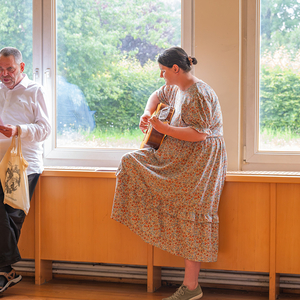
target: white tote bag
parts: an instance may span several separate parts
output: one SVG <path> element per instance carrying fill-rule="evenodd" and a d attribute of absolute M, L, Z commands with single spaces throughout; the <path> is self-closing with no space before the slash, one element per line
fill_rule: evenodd
<path fill-rule="evenodd" d="M 11 144 L 3 158 L 0 164 L 0 178 L 4 193 L 4 203 L 9 205 L 14 208 L 23 210 L 27 215 L 29 210 L 30 206 L 28 179 L 26 171 L 28 165 L 27 161 L 23 157 L 21 147 L 21 138 L 18 139 L 18 145 L 16 148 L 16 136 L 13 136 Z"/>

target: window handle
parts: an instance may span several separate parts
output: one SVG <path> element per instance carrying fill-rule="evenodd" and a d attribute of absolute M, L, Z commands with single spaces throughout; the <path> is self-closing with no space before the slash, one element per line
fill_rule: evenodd
<path fill-rule="evenodd" d="M 34 72 L 33 73 L 33 81 L 36 81 L 39 77 L 39 68 L 36 68 Z"/>
<path fill-rule="evenodd" d="M 50 69 L 51 68 L 47 68 L 44 72 L 43 84 L 46 89 L 50 89 L 49 79 L 51 74 Z"/>
<path fill-rule="evenodd" d="M 47 68 L 45 72 L 44 73 L 46 76 L 46 78 L 50 78 L 51 72 L 50 73 L 50 68 Z"/>

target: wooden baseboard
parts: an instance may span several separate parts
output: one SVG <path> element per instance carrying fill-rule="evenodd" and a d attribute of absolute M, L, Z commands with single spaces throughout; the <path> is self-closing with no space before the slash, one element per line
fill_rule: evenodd
<path fill-rule="evenodd" d="M 18 271 L 17 274 L 21 275 L 23 277 L 35 277 L 35 273 L 33 272 L 26 272 Z"/>
<path fill-rule="evenodd" d="M 72 275 L 57 274 L 53 274 L 53 278 L 58 279 L 80 280 L 87 281 L 109 282 L 116 283 L 121 283 L 140 284 L 145 285 L 147 284 L 147 280 L 145 279 L 140 279 L 120 278 L 104 277 L 92 276 Z"/>
<path fill-rule="evenodd" d="M 300 289 L 291 289 L 281 288 L 280 291 L 281 293 L 288 294 L 300 294 Z"/>

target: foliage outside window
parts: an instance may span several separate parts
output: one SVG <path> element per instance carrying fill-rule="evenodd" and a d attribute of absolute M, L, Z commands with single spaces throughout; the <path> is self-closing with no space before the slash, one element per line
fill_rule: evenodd
<path fill-rule="evenodd" d="M 104 0 L 100 1 L 92 0 L 57 0 L 57 7 L 57 134 L 57 147 L 114 148 L 139 148 L 143 135 L 138 127 L 140 117 L 150 94 L 165 82 L 159 78 L 160 72 L 156 61 L 157 55 L 165 49 L 174 45 L 180 45 L 181 35 L 181 1 L 175 0 L 170 1 L 164 0 L 147 1 L 137 0 Z"/>
<path fill-rule="evenodd" d="M 57 35 L 56 50 L 57 60 L 56 96 L 56 143 L 57 147 L 108 148 L 138 148 L 144 135 L 138 128 L 139 118 L 150 94 L 165 82 L 159 78 L 159 69 L 156 62 L 157 55 L 165 49 L 174 45 L 180 45 L 181 37 L 181 0 L 157 0 L 153 1 L 131 0 L 56 0 L 56 31 Z M 32 47 L 33 43 L 32 30 L 32 0 L 18 0 L 12 1 L 0 0 L 1 9 L 0 14 L 0 47 L 12 46 L 20 49 L 23 55 L 23 59 L 26 64 L 25 71 L 32 80 Z"/>
<path fill-rule="evenodd" d="M 300 151 L 300 38 L 300 0 L 261 0 L 261 58 L 260 81 L 260 133 L 259 150 L 284 151 Z"/>
<path fill-rule="evenodd" d="M 33 41 L 32 32 L 32 0 L 16 0 L 12 1 L 4 0 L 0 0 L 0 49 L 7 47 L 15 47 L 19 49 L 22 53 L 25 64 L 25 72 L 31 80 L 32 78 L 32 45 Z"/>

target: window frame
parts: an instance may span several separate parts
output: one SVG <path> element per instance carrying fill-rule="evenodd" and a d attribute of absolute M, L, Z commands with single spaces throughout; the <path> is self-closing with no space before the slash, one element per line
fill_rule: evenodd
<path fill-rule="evenodd" d="M 39 73 L 35 80 L 46 88 L 48 97 L 47 102 L 47 106 L 52 127 L 52 132 L 50 136 L 44 143 L 44 165 L 47 166 L 104 167 L 114 168 L 118 166 L 122 155 L 134 149 L 121 149 L 113 148 L 109 149 L 89 148 L 82 149 L 78 148 L 56 148 L 56 122 L 55 118 L 56 104 L 56 15 L 56 0 L 33 0 L 34 13 L 33 17 L 34 21 L 33 44 L 33 69 Z M 182 47 L 193 55 L 194 43 L 194 19 L 193 14 L 194 0 L 181 0 L 182 9 L 181 24 Z"/>
<path fill-rule="evenodd" d="M 299 170 L 300 164 L 300 152 L 268 151 L 258 151 L 259 141 L 259 85 L 260 63 L 260 0 L 255 0 L 251 1 L 243 0 L 243 20 L 242 25 L 243 29 L 242 44 L 242 85 L 244 101 L 244 112 L 243 116 L 245 125 L 244 136 L 243 159 L 242 170 L 294 171 Z"/>

